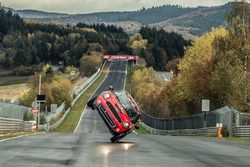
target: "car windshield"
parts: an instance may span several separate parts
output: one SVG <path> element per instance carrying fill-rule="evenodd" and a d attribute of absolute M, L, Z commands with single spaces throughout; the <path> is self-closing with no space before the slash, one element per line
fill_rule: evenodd
<path fill-rule="evenodd" d="M 131 101 L 127 95 L 125 91 L 118 91 L 120 92 L 115 92 L 116 96 L 125 110 L 128 115 L 133 123 L 136 123 L 139 118 L 139 115 L 137 111 L 134 106 L 133 106 Z"/>

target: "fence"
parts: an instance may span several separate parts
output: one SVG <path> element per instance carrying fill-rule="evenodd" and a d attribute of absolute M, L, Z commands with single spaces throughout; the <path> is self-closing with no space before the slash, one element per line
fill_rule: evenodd
<path fill-rule="evenodd" d="M 24 116 L 26 112 L 31 112 L 31 108 L 26 107 L 15 104 L 0 102 L 0 117 L 10 118 L 23 120 Z"/>
<path fill-rule="evenodd" d="M 237 112 L 236 115 L 236 126 L 234 130 L 234 135 L 237 137 L 250 137 L 250 114 L 248 113 L 243 113 Z"/>
<path fill-rule="evenodd" d="M 143 123 L 155 129 L 168 130 L 190 129 L 196 129 L 208 127 L 215 127 L 217 122 L 218 123 L 222 123 L 224 125 L 231 126 L 232 119 L 233 117 L 233 112 L 235 112 L 227 106 L 211 112 L 209 112 L 195 115 L 179 118 L 169 119 L 165 119 L 155 118 L 148 115 L 144 113 L 142 113 L 142 117 L 141 119 Z"/>
<path fill-rule="evenodd" d="M 17 119 L 4 118 L 0 117 L 0 133 L 10 132 L 27 131 L 31 131 L 32 129 L 32 124 L 29 122 L 24 121 Z"/>
<path fill-rule="evenodd" d="M 151 133 L 153 134 L 164 135 L 168 134 L 168 135 L 189 136 L 216 136 L 217 130 L 217 128 L 215 127 L 200 128 L 196 129 L 182 129 L 172 130 L 168 130 L 156 129 L 149 126 L 142 122 L 140 122 L 140 125 L 145 129 Z"/>
<path fill-rule="evenodd" d="M 236 111 L 232 109 L 227 106 L 224 107 L 211 112 L 208 112 L 190 116 L 180 118 L 166 119 L 155 118 L 148 115 L 144 113 L 142 113 L 141 124 L 142 126 L 152 133 L 157 134 L 162 134 L 183 135 L 205 135 L 209 136 L 212 135 L 216 135 L 216 123 L 222 123 L 223 125 L 228 127 L 228 130 L 231 136 L 232 132 L 232 124 L 234 116 L 233 116 Z"/>
<path fill-rule="evenodd" d="M 66 104 L 64 103 L 66 102 L 63 103 L 58 107 L 54 110 L 56 111 L 53 111 L 47 114 L 46 117 L 46 121 L 49 122 L 53 119 L 57 117 L 65 111 Z"/>

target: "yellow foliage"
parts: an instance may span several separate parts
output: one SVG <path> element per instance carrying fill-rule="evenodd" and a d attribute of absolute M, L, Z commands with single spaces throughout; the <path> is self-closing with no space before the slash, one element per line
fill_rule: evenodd
<path fill-rule="evenodd" d="M 97 33 L 97 31 L 93 28 L 82 28 L 82 31 L 87 32 Z"/>
<path fill-rule="evenodd" d="M 54 98 L 54 103 L 59 104 L 60 104 L 65 101 L 66 101 L 67 105 L 69 106 L 71 102 L 70 92 L 72 89 L 72 85 L 70 81 L 66 78 L 61 76 L 55 78 L 50 85 L 53 98 Z"/>
<path fill-rule="evenodd" d="M 180 71 L 183 72 L 181 71 L 187 72 L 191 70 L 195 63 L 201 64 L 205 64 L 206 63 L 212 59 L 214 55 L 213 43 L 216 37 L 226 37 L 224 36 L 228 35 L 228 31 L 226 29 L 222 28 L 217 28 L 196 39 L 192 46 L 188 47 L 186 52 L 184 58 L 181 62 L 179 66 Z"/>
<path fill-rule="evenodd" d="M 36 19 L 26 19 L 25 22 L 27 24 L 37 24 L 38 22 L 38 20 Z"/>
<path fill-rule="evenodd" d="M 215 58 L 215 51 L 213 47 L 214 40 L 219 37 L 225 37 L 228 33 L 227 29 L 221 28 L 217 28 L 210 32 L 196 39 L 196 40 L 192 46 L 188 48 L 183 59 L 180 64 L 179 67 L 180 72 L 177 79 L 176 92 L 176 96 L 180 98 L 190 100 L 209 94 L 210 89 L 210 85 L 212 72 L 213 62 Z"/>
<path fill-rule="evenodd" d="M 146 48 L 148 44 L 148 40 L 147 39 L 143 39 L 142 35 L 138 33 L 136 34 L 135 34 L 131 36 L 130 35 L 129 46 L 132 48 L 133 52 L 135 55 L 139 55 L 141 50 L 143 49 L 147 49 Z"/>

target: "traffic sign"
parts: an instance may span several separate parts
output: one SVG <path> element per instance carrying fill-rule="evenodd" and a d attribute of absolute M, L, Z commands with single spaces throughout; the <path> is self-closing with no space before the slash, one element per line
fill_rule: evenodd
<path fill-rule="evenodd" d="M 210 110 L 210 100 L 208 99 L 202 99 L 202 111 L 205 112 L 209 112 Z"/>
<path fill-rule="evenodd" d="M 33 101 L 32 103 L 32 107 L 38 107 L 38 105 L 39 105 L 37 101 Z"/>
<path fill-rule="evenodd" d="M 32 107 L 32 113 L 35 114 L 39 113 L 39 111 L 38 107 Z"/>

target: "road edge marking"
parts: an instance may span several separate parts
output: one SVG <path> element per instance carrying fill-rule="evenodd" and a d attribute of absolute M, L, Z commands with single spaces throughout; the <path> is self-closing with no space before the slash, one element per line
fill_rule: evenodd
<path fill-rule="evenodd" d="M 17 136 L 4 139 L 0 140 L 0 143 L 6 141 L 15 139 L 20 138 L 31 136 L 42 134 L 45 134 L 45 132 L 37 132 L 39 133 L 28 134 Z"/>

